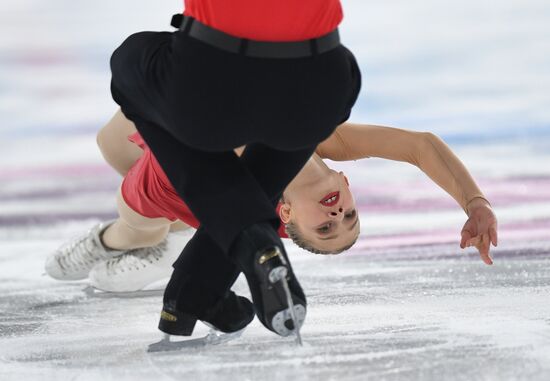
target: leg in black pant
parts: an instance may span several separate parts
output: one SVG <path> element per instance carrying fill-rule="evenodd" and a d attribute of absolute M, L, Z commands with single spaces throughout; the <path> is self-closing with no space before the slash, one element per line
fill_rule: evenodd
<path fill-rule="evenodd" d="M 171 283 L 165 294 L 165 300 L 177 298 L 179 288 L 178 284 L 182 284 L 186 279 L 201 282 L 205 279 L 209 280 L 202 285 L 211 291 L 214 297 L 222 297 L 227 293 L 239 275 L 240 271 L 232 260 L 227 257 L 221 249 L 208 235 L 204 229 L 200 228 L 192 239 L 183 250 L 181 255 L 174 265 L 175 271 L 172 277 Z M 313 152 L 313 149 L 295 152 L 283 152 L 275 150 L 260 144 L 253 144 L 248 146 L 241 157 L 241 161 L 249 170 L 258 182 L 271 202 L 272 208 L 275 208 L 286 185 L 280 185 L 286 181 L 290 182 L 300 169 L 294 163 L 294 174 L 287 172 L 291 162 L 307 160 Z M 194 297 L 187 295 L 188 300 Z M 262 166 L 262 162 L 267 164 Z M 182 298 L 182 303 L 186 302 Z"/>
<path fill-rule="evenodd" d="M 196 150 L 178 141 L 162 128 L 134 118 L 138 130 L 142 135 L 179 195 L 186 203 L 208 233 L 226 253 L 235 238 L 243 228 L 257 222 L 271 220 L 274 226 L 278 226 L 278 218 L 269 198 L 248 169 L 234 152 L 208 152 Z M 298 172 L 305 160 L 297 166 Z M 282 187 L 287 185 L 283 182 Z M 285 181 L 286 177 L 280 180 Z"/>
<path fill-rule="evenodd" d="M 166 290 L 164 300 L 165 304 L 172 303 L 174 310 L 187 311 L 205 311 L 221 299 L 227 297 L 230 289 L 241 270 L 224 252 L 222 248 L 210 237 L 205 228 L 201 227 L 184 249 L 180 257 L 174 265 L 175 269 L 170 282 Z M 263 194 L 270 200 L 270 210 L 273 211 L 285 187 L 295 176 L 303 166 L 313 152 L 314 148 L 298 151 L 279 151 L 261 144 L 250 144 L 237 164 L 244 166 L 261 188 Z M 171 143 L 164 146 L 163 153 L 167 157 L 171 157 L 170 150 L 178 146 Z M 299 291 L 300 301 L 305 305 L 305 298 L 298 284 L 293 287 Z M 175 156 L 180 156 L 185 148 L 180 146 L 178 151 L 171 153 Z M 193 183 L 193 178 L 187 178 L 185 182 L 180 184 Z M 232 329 L 219 323 L 216 326 L 230 330 Z M 220 154 L 213 154 L 212 157 L 216 157 Z M 213 165 L 210 161 L 207 165 Z"/>
<path fill-rule="evenodd" d="M 267 312 L 275 314 L 287 306 L 278 291 L 274 293 L 266 289 L 267 276 L 277 269 L 289 270 L 288 278 L 293 279 L 292 271 L 285 256 L 284 247 L 274 228 L 279 224 L 272 201 L 301 169 L 317 144 L 328 136 L 349 110 L 356 96 L 353 58 L 342 45 L 328 52 L 300 59 L 257 59 L 222 51 L 180 33 L 168 34 L 139 33 L 132 36 L 114 53 L 111 62 L 113 73 L 113 96 L 128 118 L 133 120 L 178 193 L 203 225 L 189 249 L 189 271 L 195 280 L 187 287 L 175 287 L 178 300 L 186 299 L 185 295 L 200 295 L 202 284 L 217 284 L 216 276 L 225 280 L 219 284 L 232 283 L 236 273 L 215 253 L 230 254 L 247 277 L 259 315 L 266 315 L 267 306 L 276 306 Z M 231 150 L 245 143 L 249 148 L 241 161 Z M 305 303 L 301 289 L 295 281 L 294 292 Z M 208 271 L 208 267 L 217 265 L 228 269 Z M 188 308 L 199 309 L 195 303 Z M 262 142 L 268 145 L 249 145 Z M 177 279 L 181 275 L 177 266 Z"/>

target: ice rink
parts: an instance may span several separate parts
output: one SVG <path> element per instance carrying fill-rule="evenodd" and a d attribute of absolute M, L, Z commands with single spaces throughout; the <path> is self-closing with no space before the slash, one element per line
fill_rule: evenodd
<path fill-rule="evenodd" d="M 167 30 L 171 14 L 182 10 L 181 1 L 101 0 L 86 3 L 69 1 L 3 0 L 0 6 L 0 296 L 0 380 L 377 380 L 550 380 L 550 4 L 545 0 L 478 2 L 343 0 L 346 18 L 341 28 L 344 42 L 355 52 L 363 72 L 363 88 L 351 121 L 435 132 L 444 139 L 466 164 L 493 205 L 499 221 L 499 247 L 492 250 L 495 265 L 485 266 L 474 249 L 460 250 L 458 237 L 466 216 L 458 205 L 414 166 L 372 158 L 350 163 L 328 163 L 348 175 L 360 212 L 362 232 L 358 243 L 346 254 L 325 257 L 304 252 L 288 241 L 287 246 L 296 271 L 308 297 L 308 315 L 303 330 L 304 346 L 298 349 L 290 339 L 276 337 L 255 320 L 238 340 L 216 346 L 187 348 L 178 352 L 149 354 L 146 347 L 162 337 L 156 328 L 163 293 L 154 290 L 114 296 L 89 290 L 87 282 L 57 282 L 44 275 L 44 259 L 58 245 L 90 228 L 95 223 L 115 216 L 115 192 L 120 180 L 103 161 L 95 145 L 95 133 L 117 109 L 109 94 L 109 55 L 126 36 L 138 30 Z M 234 289 L 247 296 L 248 290 L 242 278 Z M 208 332 L 205 326 L 198 327 L 196 338 Z"/>

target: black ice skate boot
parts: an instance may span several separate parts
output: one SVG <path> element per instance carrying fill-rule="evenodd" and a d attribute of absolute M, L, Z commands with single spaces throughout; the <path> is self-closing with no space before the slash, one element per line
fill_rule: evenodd
<path fill-rule="evenodd" d="M 177 306 L 176 300 L 165 300 L 161 314 L 158 328 L 166 334 L 182 336 L 190 336 L 194 329 L 197 320 L 199 320 L 216 330 L 226 333 L 231 333 L 239 331 L 245 328 L 253 319 L 255 314 L 253 305 L 246 297 L 238 296 L 230 290 L 225 297 L 220 299 L 208 308 L 203 309 L 199 307 L 205 304 L 204 300 L 196 304 L 191 308 L 184 306 Z"/>
<path fill-rule="evenodd" d="M 282 242 L 273 227 L 267 221 L 249 226 L 237 237 L 230 251 L 230 255 L 238 263 L 246 277 L 252 296 L 258 318 L 266 328 L 282 336 L 287 336 L 293 333 L 297 335 L 298 342 L 301 343 L 299 330 L 305 318 L 306 312 L 306 297 L 293 272 Z"/>

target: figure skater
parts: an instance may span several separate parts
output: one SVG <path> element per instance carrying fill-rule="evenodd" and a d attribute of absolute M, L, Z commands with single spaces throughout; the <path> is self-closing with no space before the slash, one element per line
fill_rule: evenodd
<path fill-rule="evenodd" d="M 185 14 L 174 18 L 172 24 L 179 29 L 175 32 L 141 32 L 129 36 L 111 56 L 111 93 L 126 117 L 133 122 L 178 194 L 201 223 L 175 263 L 171 279 L 165 290 L 159 328 L 167 334 L 190 335 L 198 319 L 226 332 L 234 332 L 246 326 L 256 314 L 265 327 L 280 335 L 297 334 L 306 314 L 306 298 L 290 264 L 277 230 L 280 224 L 275 207 L 284 189 L 306 163 L 318 144 L 329 136 L 339 124 L 347 120 L 360 88 L 360 73 L 354 55 L 340 43 L 337 27 L 343 16 L 339 0 L 267 0 L 261 1 L 185 0 Z M 227 292 L 227 287 L 243 271 L 252 295 L 254 306 L 246 299 Z M 239 146 L 246 146 L 240 158 L 232 151 Z"/>
<path fill-rule="evenodd" d="M 416 166 L 453 197 L 469 217 L 462 230 L 460 247 L 476 246 L 485 264 L 490 264 L 489 243 L 497 244 L 497 222 L 489 203 L 465 167 L 442 140 L 432 134 L 387 127 L 344 123 L 334 133 L 317 147 L 316 151 L 297 176 L 287 187 L 277 208 L 282 223 L 281 236 L 287 238 L 287 233 L 298 246 L 317 254 L 335 254 L 343 252 L 356 241 L 359 230 L 359 220 L 353 196 L 349 191 L 349 182 L 344 175 L 328 168 L 321 158 L 344 161 L 373 157 L 408 162 Z M 118 292 L 136 291 L 170 276 L 173 264 L 179 251 L 169 247 L 166 238 L 171 229 L 185 232 L 171 237 L 177 242 L 186 241 L 199 223 L 184 203 L 176 194 L 151 152 L 137 133 L 133 124 L 118 111 L 99 133 L 97 139 L 101 152 L 108 163 L 124 177 L 117 196 L 119 218 L 115 221 L 96 225 L 85 235 L 63 246 L 49 256 L 46 262 L 46 272 L 55 279 L 72 280 L 89 278 L 92 286 L 105 291 Z M 326 196 L 316 195 L 316 188 L 325 181 L 331 181 L 336 185 L 329 202 L 322 202 Z M 237 148 L 236 153 L 241 154 L 244 148 Z"/>

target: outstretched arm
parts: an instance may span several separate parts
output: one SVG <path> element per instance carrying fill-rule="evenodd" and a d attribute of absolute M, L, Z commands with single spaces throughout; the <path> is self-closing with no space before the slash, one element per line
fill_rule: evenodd
<path fill-rule="evenodd" d="M 496 219 L 487 200 L 462 162 L 441 139 L 432 133 L 426 132 L 419 132 L 381 126 L 346 123 L 337 128 L 331 136 L 319 145 L 316 152 L 322 157 L 338 161 L 356 160 L 369 157 L 378 157 L 393 160 L 407 162 L 416 166 L 424 172 L 437 184 L 455 199 L 469 217 L 462 231 L 461 247 L 472 246 L 477 247 L 485 263 L 490 264 L 489 249 L 490 242 L 497 245 Z"/>

